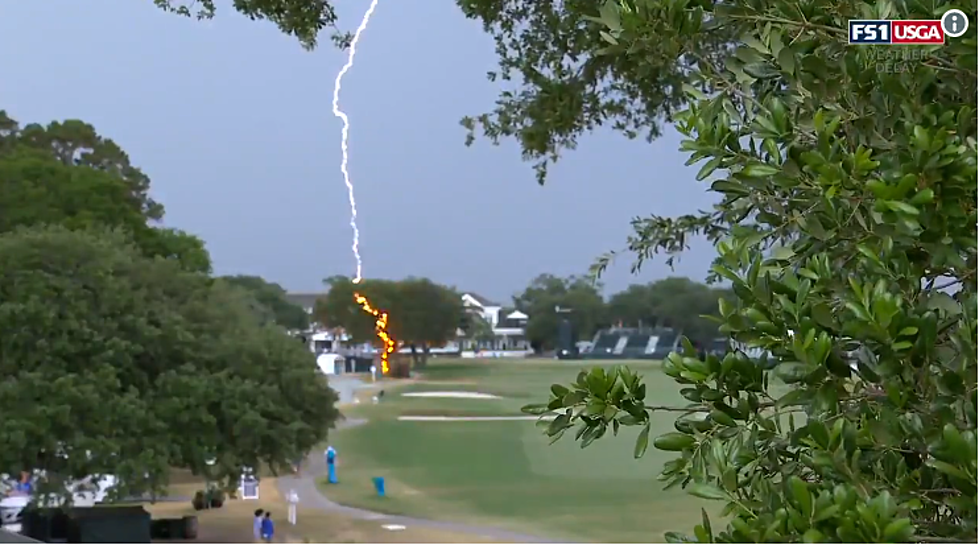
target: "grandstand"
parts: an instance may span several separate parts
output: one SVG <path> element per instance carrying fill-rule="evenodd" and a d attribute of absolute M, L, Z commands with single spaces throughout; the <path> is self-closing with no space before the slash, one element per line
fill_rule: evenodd
<path fill-rule="evenodd" d="M 585 359 L 663 359 L 671 352 L 679 349 L 680 336 L 671 328 L 610 328 L 596 333 L 590 348 L 579 355 Z"/>

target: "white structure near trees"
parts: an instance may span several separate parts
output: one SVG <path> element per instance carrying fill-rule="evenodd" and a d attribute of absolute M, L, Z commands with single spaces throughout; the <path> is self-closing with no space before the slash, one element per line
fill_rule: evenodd
<path fill-rule="evenodd" d="M 468 313 L 483 320 L 489 327 L 480 332 L 471 330 L 468 335 L 459 330 L 461 353 L 462 357 L 520 357 L 532 352 L 530 345 L 526 338 L 526 325 L 529 317 L 525 313 L 513 308 L 508 308 L 472 292 L 464 292 L 462 296 L 463 305 Z"/>

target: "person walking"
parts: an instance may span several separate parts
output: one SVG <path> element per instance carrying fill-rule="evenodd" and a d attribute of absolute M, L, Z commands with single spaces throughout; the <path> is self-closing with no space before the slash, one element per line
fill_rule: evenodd
<path fill-rule="evenodd" d="M 262 540 L 262 532 L 263 516 L 264 512 L 262 509 L 258 509 L 254 512 L 253 529 L 254 540 L 258 542 Z"/>
<path fill-rule="evenodd" d="M 266 511 L 264 517 L 262 520 L 261 525 L 261 530 L 262 538 L 266 543 L 271 543 L 274 536 L 274 524 L 271 518 L 271 513 Z"/>

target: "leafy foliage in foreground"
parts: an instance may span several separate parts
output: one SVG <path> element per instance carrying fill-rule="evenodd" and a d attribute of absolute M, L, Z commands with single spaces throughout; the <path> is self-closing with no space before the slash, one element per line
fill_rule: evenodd
<path fill-rule="evenodd" d="M 714 530 L 706 516 L 691 538 L 701 542 L 901 542 L 906 541 L 975 542 L 977 521 L 976 66 L 975 30 L 940 47 L 915 49 L 908 61 L 881 61 L 886 52 L 874 47 L 854 49 L 846 45 L 846 19 L 934 19 L 947 8 L 928 4 L 826 0 L 803 2 L 741 0 L 714 6 L 667 0 L 623 0 L 607 3 L 601 15 L 608 54 L 659 63 L 662 55 L 696 60 L 683 85 L 690 107 L 674 115 L 692 163 L 703 162 L 699 176 L 724 200 L 711 212 L 679 221 L 659 217 L 638 225 L 632 246 L 642 260 L 660 251 L 678 252 L 691 231 L 707 230 L 719 248 L 712 273 L 730 282 L 737 300 L 720 302 L 721 328 L 737 345 L 767 349 L 778 361 L 774 370 L 736 350 L 720 358 L 698 359 L 692 350 L 670 356 L 662 370 L 679 383 L 688 407 L 658 407 L 647 402 L 641 378 L 624 368 L 583 374 L 569 387 L 554 385 L 548 405 L 526 407 L 527 412 L 564 411 L 546 430 L 555 439 L 571 428 L 583 446 L 624 425 L 642 427 L 635 454 L 646 451 L 652 410 L 679 410 L 674 431 L 653 439 L 654 447 L 678 453 L 661 474 L 665 483 L 726 504 L 727 526 Z M 723 58 L 707 57 L 700 40 L 720 27 L 738 37 Z M 976 21 L 975 5 L 966 14 Z"/>

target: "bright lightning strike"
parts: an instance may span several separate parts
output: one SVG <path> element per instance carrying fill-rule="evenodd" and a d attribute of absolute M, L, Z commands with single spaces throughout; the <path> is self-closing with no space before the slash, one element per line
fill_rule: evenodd
<path fill-rule="evenodd" d="M 354 282 L 359 283 L 362 278 L 362 261 L 359 249 L 359 231 L 357 223 L 357 211 L 354 188 L 348 169 L 349 152 L 348 148 L 350 124 L 348 116 L 339 108 L 339 100 L 343 78 L 352 67 L 355 59 L 357 45 L 363 33 L 366 29 L 377 6 L 379 0 L 372 0 L 349 45 L 347 61 L 338 73 L 334 85 L 332 105 L 333 114 L 342 120 L 341 143 L 342 156 L 340 168 L 347 189 L 351 213 L 350 225 L 353 231 L 352 249 L 356 262 L 356 274 Z"/>
<path fill-rule="evenodd" d="M 347 189 L 351 213 L 350 225 L 353 231 L 352 249 L 356 263 L 356 275 L 353 281 L 356 285 L 362 281 L 362 261 L 359 249 L 359 231 L 357 223 L 357 210 L 354 189 L 348 170 L 349 151 L 348 147 L 350 123 L 348 116 L 339 108 L 339 99 L 343 78 L 354 64 L 357 46 L 362 34 L 366 29 L 377 6 L 379 0 L 372 0 L 349 45 L 347 61 L 337 75 L 334 87 L 332 105 L 333 114 L 342 120 L 341 143 L 342 158 L 340 168 Z M 382 374 L 388 374 L 390 354 L 396 349 L 396 342 L 388 332 L 388 313 L 374 308 L 366 297 L 355 291 L 354 298 L 361 309 L 375 318 L 375 334 L 381 342 L 381 366 Z"/>

